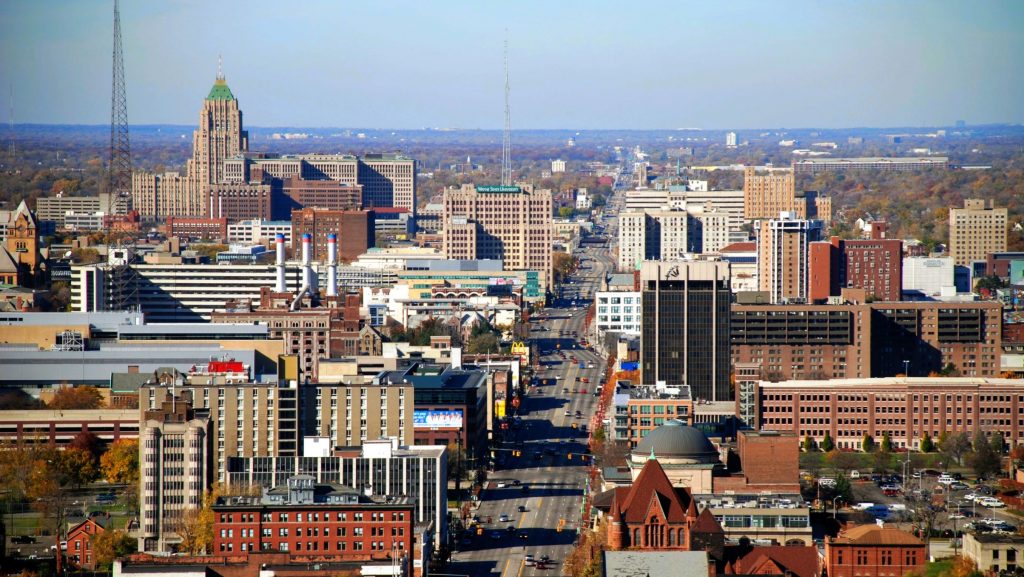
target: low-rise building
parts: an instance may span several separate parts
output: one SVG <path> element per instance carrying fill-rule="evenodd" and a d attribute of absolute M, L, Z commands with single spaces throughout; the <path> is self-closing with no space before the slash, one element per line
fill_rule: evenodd
<path fill-rule="evenodd" d="M 605 291 L 596 291 L 595 296 L 597 307 L 595 319 L 598 333 L 601 337 L 608 332 L 614 332 L 637 336 L 641 335 L 642 319 L 642 300 L 640 291 L 617 292 Z"/>
<path fill-rule="evenodd" d="M 685 424 L 692 424 L 694 403 L 687 385 L 679 385 L 670 387 L 661 382 L 653 385 L 633 385 L 627 389 L 629 396 L 627 403 L 628 420 L 627 433 L 628 446 L 633 449 L 652 431 L 672 420 L 677 420 Z"/>
<path fill-rule="evenodd" d="M 1004 533 L 986 533 L 966 532 L 963 537 L 963 556 L 974 562 L 979 570 L 988 574 L 1001 574 L 1005 572 L 1013 572 L 1020 569 L 1024 556 L 1021 552 L 1024 547 L 1024 536 Z"/>
<path fill-rule="evenodd" d="M 888 527 L 873 524 L 859 526 L 843 531 L 836 537 L 827 537 L 825 543 L 825 566 L 828 577 L 901 577 L 924 566 L 928 561 L 925 543 L 908 533 L 893 527 Z"/>
<path fill-rule="evenodd" d="M 253 551 L 282 551 L 298 556 L 315 555 L 323 561 L 386 560 L 399 564 L 406 572 L 410 571 L 414 537 L 414 506 L 401 498 L 373 501 L 354 488 L 338 484 L 318 483 L 311 475 L 297 475 L 289 478 L 286 484 L 265 491 L 260 497 L 234 496 L 220 497 L 213 506 L 213 539 L 212 548 L 215 553 L 245 556 Z"/>
<path fill-rule="evenodd" d="M 65 537 L 66 544 L 63 552 L 71 564 L 79 569 L 92 570 L 96 569 L 97 559 L 93 543 L 96 536 L 104 532 L 111 517 L 100 515 L 96 515 L 88 518 L 70 528 Z"/>
<path fill-rule="evenodd" d="M 760 381 L 757 386 L 757 421 L 754 428 L 789 432 L 801 438 L 809 436 L 819 444 L 828 433 L 838 449 L 860 449 L 864 435 L 870 435 L 877 440 L 888 434 L 894 448 L 918 450 L 925 435 L 934 440 L 945 433 L 983 431 L 986 435 L 1003 434 L 1009 443 L 1015 444 L 1024 439 L 1024 425 L 1014 416 L 1024 412 L 1024 382 L 1015 379 L 937 377 L 894 377 L 871 379 L 844 379 L 777 382 Z"/>

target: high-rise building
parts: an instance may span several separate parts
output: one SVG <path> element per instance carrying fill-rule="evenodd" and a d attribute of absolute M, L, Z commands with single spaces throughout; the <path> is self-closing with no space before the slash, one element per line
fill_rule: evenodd
<path fill-rule="evenodd" d="M 1008 212 L 1006 208 L 994 208 L 991 200 L 975 199 L 965 199 L 963 208 L 951 208 L 949 216 L 950 252 L 954 260 L 954 264 L 968 266 L 975 261 L 984 261 L 989 253 L 1007 251 L 1007 238 Z"/>
<path fill-rule="evenodd" d="M 798 219 L 791 213 L 784 212 L 772 219 L 760 221 L 757 241 L 759 290 L 769 293 L 770 303 L 788 302 L 805 302 L 809 297 L 808 275 L 809 243 L 819 240 L 822 226 L 820 221 Z"/>
<path fill-rule="evenodd" d="M 212 479 L 210 418 L 208 411 L 194 409 L 188 394 L 179 396 L 171 395 L 164 399 L 158 408 L 143 411 L 140 432 L 140 528 L 138 549 L 147 552 L 169 552 L 173 546 L 182 542 L 182 537 L 176 531 L 185 511 L 200 508 L 202 495 Z"/>
<path fill-rule="evenodd" d="M 901 301 L 902 274 L 902 241 L 893 239 L 863 240 L 843 240 L 833 236 L 831 241 L 820 241 L 809 243 L 809 300 L 814 302 L 826 300 L 829 296 L 839 296 L 843 288 L 865 289 L 868 298 L 881 301 Z"/>
<path fill-rule="evenodd" d="M 731 148 L 735 148 L 737 145 L 737 134 L 734 132 L 728 132 L 726 135 L 726 143 L 727 147 Z"/>
<path fill-rule="evenodd" d="M 550 288 L 552 268 L 552 247 L 553 235 L 552 198 L 550 190 L 535 190 L 532 185 L 509 186 L 479 186 L 465 184 L 460 188 L 449 188 L 444 191 L 443 246 L 447 258 L 456 260 L 499 259 L 503 261 L 505 270 L 532 270 L 540 273 L 543 287 Z"/>
<path fill-rule="evenodd" d="M 806 213 L 798 208 L 798 204 L 795 192 L 795 177 L 793 171 L 773 171 L 763 175 L 758 175 L 754 167 L 745 167 L 744 172 L 744 210 L 746 219 L 767 219 L 776 218 L 781 212 Z"/>
<path fill-rule="evenodd" d="M 729 348 L 731 291 L 729 263 L 715 260 L 686 260 L 678 262 L 643 261 L 640 270 L 640 287 L 642 292 L 643 320 L 641 340 L 641 376 L 644 383 L 664 381 L 669 385 L 689 385 L 693 399 L 724 401 L 732 398 L 729 376 L 730 369 Z"/>
<path fill-rule="evenodd" d="M 303 234 L 312 234 L 312 259 L 326 261 L 328 257 L 328 235 L 334 233 L 337 237 L 338 261 L 344 263 L 355 261 L 359 256 L 375 245 L 375 230 L 374 225 L 375 215 L 373 210 L 331 210 L 311 208 L 292 211 L 292 238 L 302 238 Z"/>
<path fill-rule="evenodd" d="M 626 271 L 635 270 L 639 262 L 646 260 L 663 260 L 667 261 L 681 259 L 687 252 L 699 252 L 699 237 L 692 237 L 698 230 L 690 228 L 691 216 L 684 210 L 646 210 L 620 213 L 620 229 L 619 268 Z"/>
<path fill-rule="evenodd" d="M 562 173 L 566 172 L 566 160 L 557 159 L 552 161 L 551 162 L 551 173 Z"/>

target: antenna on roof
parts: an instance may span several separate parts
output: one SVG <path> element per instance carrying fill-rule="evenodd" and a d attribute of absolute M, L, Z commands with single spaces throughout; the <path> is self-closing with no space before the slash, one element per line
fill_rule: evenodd
<path fill-rule="evenodd" d="M 509 97 L 510 89 L 509 84 L 508 61 L 508 49 L 507 28 L 504 44 L 504 61 L 505 83 L 504 96 L 505 100 L 504 115 L 504 125 L 502 151 L 502 165 L 501 182 L 502 186 L 511 186 L 512 182 L 510 130 L 510 116 Z"/>
<path fill-rule="evenodd" d="M 218 64 L 217 75 L 216 79 L 223 81 L 224 77 L 222 66 L 222 55 L 218 54 Z"/>

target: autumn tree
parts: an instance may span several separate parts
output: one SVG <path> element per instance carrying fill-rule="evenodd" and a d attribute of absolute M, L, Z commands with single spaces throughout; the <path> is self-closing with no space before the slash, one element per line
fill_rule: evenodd
<path fill-rule="evenodd" d="M 125 484 L 131 485 L 138 482 L 139 476 L 139 445 L 137 439 L 120 439 L 113 443 L 107 451 L 100 457 L 100 469 L 105 479 L 110 483 Z"/>
<path fill-rule="evenodd" d="M 109 569 L 112 565 L 114 560 L 133 554 L 137 551 L 137 540 L 129 536 L 126 532 L 119 530 L 105 530 L 92 535 L 91 540 L 97 566 L 101 569 Z"/>
<path fill-rule="evenodd" d="M 70 485 L 78 487 L 95 481 L 99 475 L 94 456 L 86 450 L 75 448 L 68 448 L 59 452 L 57 461 L 58 481 L 63 485 Z"/>
<path fill-rule="evenodd" d="M 194 555 L 207 553 L 211 550 L 213 539 L 214 514 L 212 508 L 216 501 L 222 494 L 222 489 L 218 483 L 203 493 L 201 508 L 192 507 L 183 511 L 180 517 L 174 525 L 175 531 L 182 539 L 180 549 L 184 552 Z"/>
<path fill-rule="evenodd" d="M 855 469 L 859 468 L 861 464 L 861 460 L 860 456 L 854 453 L 847 452 L 836 450 L 832 450 L 826 457 L 827 462 L 830 467 L 836 470 L 841 471 L 846 474 Z"/>
<path fill-rule="evenodd" d="M 50 409 L 61 410 L 87 409 L 88 410 L 100 408 L 104 404 L 102 395 L 96 387 L 90 386 L 80 386 L 76 387 L 65 387 L 57 390 L 50 401 L 47 405 Z"/>
<path fill-rule="evenodd" d="M 96 458 L 103 452 L 103 441 L 96 435 L 90 431 L 82 431 L 75 435 L 69 444 L 67 448 L 79 449 L 86 452 Z"/>
<path fill-rule="evenodd" d="M 962 458 L 971 449 L 971 442 L 966 433 L 960 432 L 956 433 L 949 433 L 940 439 L 939 447 L 942 453 L 946 455 L 949 459 L 955 460 L 958 465 L 962 465 Z"/>
<path fill-rule="evenodd" d="M 810 435 L 805 435 L 802 446 L 803 451 L 809 453 L 815 450 L 815 443 L 813 439 Z"/>

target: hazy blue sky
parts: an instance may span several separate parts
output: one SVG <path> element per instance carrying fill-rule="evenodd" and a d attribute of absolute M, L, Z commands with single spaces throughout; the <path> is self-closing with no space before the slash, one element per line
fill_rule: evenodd
<path fill-rule="evenodd" d="M 1024 122 L 1024 1 L 764 1 L 504 1 L 321 1 L 123 0 L 121 8 L 130 123 L 192 124 L 215 75 L 218 55 L 223 53 L 225 76 L 243 108 L 246 124 L 258 126 L 434 127 L 499 128 L 503 121 L 502 39 L 508 28 L 513 128 L 717 128 L 948 125 L 961 118 L 970 123 Z M 0 81 L 3 118 L 7 120 L 8 84 L 14 84 L 16 122 L 109 123 L 112 0 L 4 0 L 0 2 Z"/>

